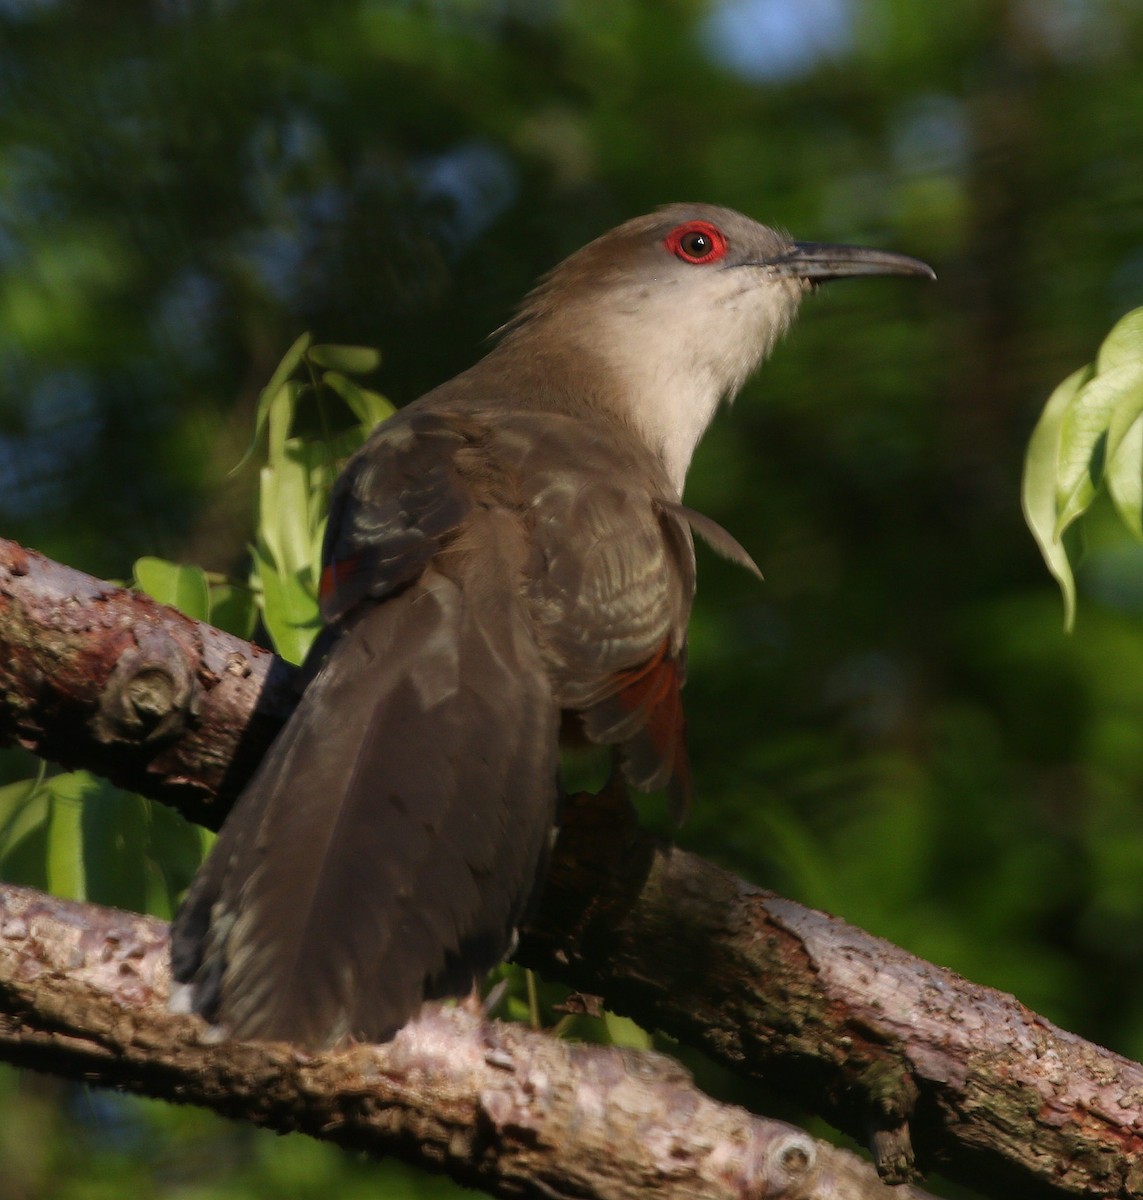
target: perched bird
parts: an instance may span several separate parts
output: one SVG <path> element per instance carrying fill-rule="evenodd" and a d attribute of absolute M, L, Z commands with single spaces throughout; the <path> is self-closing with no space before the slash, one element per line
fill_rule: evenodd
<path fill-rule="evenodd" d="M 332 493 L 320 597 L 325 627 L 302 699 L 229 817 L 173 924 L 174 1006 L 193 1010 L 234 1038 L 288 1040 L 316 1049 L 344 1039 L 387 1040 L 430 998 L 466 994 L 506 953 L 543 876 L 558 812 L 557 759 L 561 722 L 571 715 L 591 742 L 615 747 L 628 781 L 642 791 L 670 786 L 683 801 L 689 788 L 681 696 L 695 575 L 692 532 L 732 559 L 754 565 L 730 534 L 680 502 L 691 456 L 721 401 L 731 399 L 790 324 L 805 293 L 820 282 L 852 275 L 933 275 L 916 259 L 865 248 L 799 243 L 730 209 L 676 203 L 610 230 L 542 278 L 484 359 L 384 421 L 347 465 Z"/>

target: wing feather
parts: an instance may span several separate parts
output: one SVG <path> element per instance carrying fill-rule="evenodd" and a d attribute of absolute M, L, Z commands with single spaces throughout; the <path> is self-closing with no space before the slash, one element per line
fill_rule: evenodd
<path fill-rule="evenodd" d="M 542 869 L 556 815 L 558 705 L 518 589 L 525 538 L 518 518 L 502 510 L 475 509 L 468 520 L 482 553 L 443 552 L 415 579 L 380 603 L 360 603 L 348 615 L 295 713 L 240 800 L 174 925 L 175 979 L 189 986 L 192 1007 L 236 1037 L 291 1040 L 317 1048 L 345 1036 L 386 1039 L 412 1015 L 425 997 L 464 992 L 504 955 Z"/>

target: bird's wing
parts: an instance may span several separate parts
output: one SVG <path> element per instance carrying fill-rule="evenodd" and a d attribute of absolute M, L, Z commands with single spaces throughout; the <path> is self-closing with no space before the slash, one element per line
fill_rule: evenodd
<path fill-rule="evenodd" d="M 456 470 L 456 454 L 480 432 L 458 420 L 447 420 L 413 406 L 380 425 L 363 448 L 351 459 L 333 487 L 324 543 L 320 598 L 323 619 L 329 624 L 336 623 L 366 598 L 379 600 L 417 578 L 438 551 L 443 540 L 456 531 L 474 506 L 471 492 Z"/>
<path fill-rule="evenodd" d="M 694 551 L 687 522 L 654 499 L 669 488 L 656 461 L 639 443 L 608 426 L 593 427 L 583 420 L 547 413 L 515 415 L 497 426 L 498 459 L 512 462 L 516 475 L 526 481 L 527 517 L 531 525 L 531 555 L 524 579 L 530 610 L 562 707 L 582 713 L 584 730 L 592 741 L 621 746 L 628 781 L 644 791 L 672 785 L 680 806 L 685 805 L 689 784 L 680 689 L 686 670 L 686 626 L 694 591 Z"/>
<path fill-rule="evenodd" d="M 504 955 L 542 867 L 555 817 L 558 706 L 517 587 L 528 539 L 517 514 L 478 503 L 454 468 L 457 447 L 469 442 L 440 421 L 419 418 L 379 432 L 341 485 L 328 541 L 329 563 L 342 565 L 326 590 L 325 610 L 341 627 L 295 712 L 237 805 L 173 927 L 174 978 L 188 987 L 190 1006 L 237 1037 L 287 1039 L 318 1048 L 344 1035 L 383 1040 L 408 1019 L 426 996 L 463 993 Z"/>

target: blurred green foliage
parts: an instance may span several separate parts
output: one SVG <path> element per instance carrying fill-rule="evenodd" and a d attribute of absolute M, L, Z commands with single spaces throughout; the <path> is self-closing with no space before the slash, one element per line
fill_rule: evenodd
<path fill-rule="evenodd" d="M 1006 988 L 1065 1027 L 1143 1058 L 1143 648 L 1143 554 L 1106 498 L 1083 513 L 1086 552 L 1075 573 L 1083 618 L 1070 639 L 1061 632 L 1059 599 L 1020 517 L 1021 460 L 1039 411 L 1143 293 L 1143 10 L 1129 0 L 956 0 L 929 6 L 905 0 L 336 0 L 333 4 L 75 3 L 0 2 L 0 530 L 74 566 L 122 579 L 141 556 L 201 566 L 201 576 L 141 562 L 136 582 L 201 605 L 233 628 L 250 627 L 257 587 L 309 588 L 321 512 L 297 506 L 330 467 L 287 448 L 328 442 L 370 418 L 363 409 L 331 429 L 320 405 L 293 405 L 272 481 L 249 466 L 232 475 L 260 413 L 273 440 L 264 382 L 303 329 L 319 343 L 380 345 L 380 387 L 400 403 L 467 365 L 538 273 L 614 222 L 672 199 L 724 202 L 811 239 L 882 244 L 932 261 L 939 285 L 871 280 L 828 288 L 699 451 L 686 499 L 730 527 L 765 570 L 764 586 L 702 551 L 687 703 L 697 802 L 679 840 L 752 878 L 826 908 L 981 982 Z M 194 1115 L 128 1102 L 106 1127 L 104 1098 L 5 1076 L 1 1126 L 42 1119 L 43 1136 L 4 1141 L 0 1196 L 96 1194 L 110 1162 L 141 1196 L 187 1190 L 251 1196 L 359 1187 L 358 1166 L 329 1151 L 268 1141 Z M 166 859 L 158 816 L 111 797 L 125 823 L 121 851 L 156 872 L 137 898 L 162 910 L 188 868 Z M 87 814 L 51 772 L 39 783 L 41 821 L 73 826 L 53 871 L 98 895 L 75 865 Z M 297 542 L 259 540 L 251 590 L 250 514 L 259 492 L 304 518 Z M 299 384 L 353 379 L 362 365 L 335 357 L 306 367 Z M 300 607 L 276 633 L 303 646 L 311 614 Z M 0 782 L 20 781 L 36 767 L 7 751 Z M 72 1099 L 69 1112 L 21 1097 L 38 1090 Z M 413 1188 L 405 1174 L 377 1187 Z"/>

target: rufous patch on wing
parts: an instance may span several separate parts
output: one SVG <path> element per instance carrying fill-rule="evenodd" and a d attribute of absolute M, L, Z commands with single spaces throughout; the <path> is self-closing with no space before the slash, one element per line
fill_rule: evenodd
<path fill-rule="evenodd" d="M 360 569 L 361 555 L 352 555 L 344 559 L 332 561 L 325 565 L 321 575 L 319 586 L 319 602 L 324 611 L 328 608 L 340 589 L 344 587 Z"/>
<path fill-rule="evenodd" d="M 669 640 L 664 638 L 650 659 L 644 663 L 620 673 L 621 684 L 615 697 L 623 711 L 630 713 L 640 712 L 643 716 L 642 738 L 646 739 L 657 758 L 669 769 L 674 791 L 678 792 L 684 803 L 690 789 L 690 775 L 685 743 L 685 721 L 681 702 L 678 660 L 670 652 Z"/>

